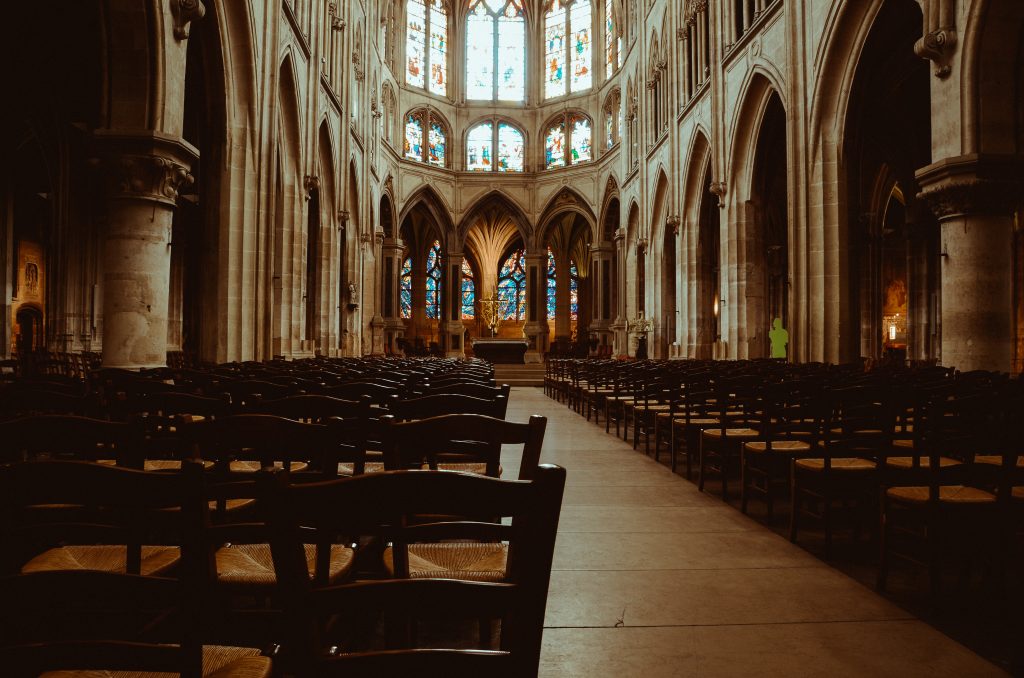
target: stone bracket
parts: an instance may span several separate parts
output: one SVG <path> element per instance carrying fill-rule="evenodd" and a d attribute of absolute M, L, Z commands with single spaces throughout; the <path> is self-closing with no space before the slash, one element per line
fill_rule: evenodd
<path fill-rule="evenodd" d="M 170 5 L 171 12 L 174 20 L 174 35 L 177 40 L 181 41 L 189 38 L 189 24 L 202 18 L 205 14 L 206 10 L 201 0 L 171 0 Z"/>

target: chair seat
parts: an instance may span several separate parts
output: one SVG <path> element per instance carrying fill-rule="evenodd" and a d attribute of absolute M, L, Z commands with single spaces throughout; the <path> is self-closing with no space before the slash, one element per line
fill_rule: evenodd
<path fill-rule="evenodd" d="M 241 473 L 253 473 L 258 472 L 261 468 L 261 462 L 253 460 L 247 460 L 243 461 L 231 461 L 229 465 L 230 471 Z M 289 467 L 292 472 L 301 472 L 308 469 L 308 464 L 301 461 L 292 461 Z M 283 462 L 274 462 L 275 468 L 283 468 Z"/>
<path fill-rule="evenodd" d="M 232 585 L 262 587 L 272 586 L 277 582 L 269 544 L 238 544 L 225 546 L 219 549 L 215 554 L 218 580 L 223 583 Z M 340 545 L 332 545 L 331 550 L 328 579 L 332 584 L 345 578 L 351 570 L 354 558 L 354 552 L 351 548 Z M 304 548 L 310 578 L 314 575 L 316 563 L 316 545 L 306 544 Z"/>
<path fill-rule="evenodd" d="M 408 545 L 409 573 L 412 578 L 444 578 L 486 582 L 499 582 L 505 579 L 508 550 L 504 543 L 484 543 L 442 542 L 440 543 L 414 544 Z M 392 547 L 388 547 L 383 554 L 384 564 L 390 575 L 395 576 Z"/>
<path fill-rule="evenodd" d="M 870 471 L 876 468 L 875 462 L 867 459 L 859 458 L 833 458 L 831 461 L 831 469 L 838 472 L 855 472 Z M 796 466 L 802 470 L 817 472 L 823 472 L 825 459 L 821 458 L 807 458 L 805 459 L 797 459 L 795 462 Z"/>
<path fill-rule="evenodd" d="M 807 442 L 795 440 L 780 440 L 771 442 L 771 452 L 776 452 L 784 454 L 793 454 L 811 451 L 811 445 Z M 767 451 L 767 443 L 763 440 L 744 443 L 744 450 L 754 453 L 763 453 Z"/>
<path fill-rule="evenodd" d="M 364 465 L 364 473 L 379 473 L 385 470 L 384 464 L 381 462 L 371 462 L 367 461 Z M 339 476 L 352 476 L 354 473 L 354 464 L 346 462 L 340 462 L 338 466 L 337 472 Z"/>
<path fill-rule="evenodd" d="M 202 673 L 203 678 L 269 678 L 272 673 L 272 662 L 270 658 L 261 656 L 259 649 L 219 646 L 203 646 Z M 173 674 L 145 672 L 89 670 L 91 671 L 55 671 L 43 673 L 40 678 L 165 678 Z"/>
<path fill-rule="evenodd" d="M 667 404 L 660 404 L 646 405 L 638 404 L 635 409 L 651 412 L 667 412 L 671 410 L 671 405 Z"/>
<path fill-rule="evenodd" d="M 994 494 L 974 487 L 959 485 L 939 486 L 939 501 L 943 503 L 958 504 L 995 504 L 996 498 Z M 928 502 L 930 489 L 926 486 L 912 486 L 908 487 L 893 487 L 887 489 L 886 494 L 890 499 L 907 503 L 921 504 Z"/>
<path fill-rule="evenodd" d="M 126 547 L 115 545 L 89 545 L 85 546 L 67 546 L 50 549 L 32 559 L 22 567 L 22 573 L 68 570 L 92 570 L 119 573 L 126 573 Z M 154 576 L 166 574 L 176 566 L 180 559 L 179 548 L 174 546 L 141 546 L 140 574 Z"/>
<path fill-rule="evenodd" d="M 720 420 L 716 418 L 704 417 L 694 417 L 689 420 L 689 425 L 700 426 L 716 425 L 720 423 Z M 687 425 L 686 418 L 682 416 L 677 416 L 674 420 L 674 424 L 679 425 Z"/>
<path fill-rule="evenodd" d="M 724 436 L 727 438 L 757 438 L 760 434 L 757 430 L 749 428 L 728 428 L 724 430 Z M 703 431 L 703 436 L 711 438 L 722 438 L 723 429 L 719 428 L 712 428 Z"/>
<path fill-rule="evenodd" d="M 892 444 L 894 448 L 903 449 L 908 449 L 912 450 L 915 446 L 913 439 L 895 439 Z"/>
<path fill-rule="evenodd" d="M 1011 496 L 1013 500 L 1018 501 L 1024 501 L 1024 486 L 1014 486 L 1011 491 Z"/>
<path fill-rule="evenodd" d="M 978 455 L 974 457 L 974 463 L 978 464 L 993 465 L 1002 465 L 1003 461 L 1003 457 L 1000 455 Z M 1016 468 L 1024 468 L 1024 455 L 1022 455 L 1017 457 L 1016 462 Z"/>
<path fill-rule="evenodd" d="M 887 457 L 885 466 L 900 469 L 908 469 L 913 468 L 914 457 L 907 457 L 902 456 L 898 457 Z M 940 468 L 956 466 L 963 464 L 959 460 L 947 457 L 940 457 Z M 925 468 L 930 467 L 930 458 L 926 456 L 919 457 L 920 467 Z"/>
<path fill-rule="evenodd" d="M 487 464 L 476 462 L 467 462 L 463 463 L 438 463 L 438 470 L 446 470 L 473 473 L 479 475 L 487 475 Z M 498 470 L 498 477 L 502 476 L 503 468 L 499 463 Z"/>
<path fill-rule="evenodd" d="M 181 470 L 181 461 L 169 459 L 146 459 L 143 463 L 143 467 L 145 471 L 163 471 L 168 470 L 177 471 Z M 100 464 L 112 466 L 117 464 L 115 460 L 103 459 L 96 462 Z M 204 469 L 209 470 L 214 466 L 214 462 L 205 460 L 203 462 Z"/>

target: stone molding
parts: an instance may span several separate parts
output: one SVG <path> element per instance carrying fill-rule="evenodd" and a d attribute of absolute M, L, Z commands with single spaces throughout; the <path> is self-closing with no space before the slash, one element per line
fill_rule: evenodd
<path fill-rule="evenodd" d="M 1018 159 L 1009 157 L 985 156 L 974 154 L 944 160 L 917 171 L 917 180 L 922 189 L 917 197 L 925 201 L 937 218 L 941 220 L 972 215 L 1011 216 L 1020 205 L 1020 193 L 1024 176 Z"/>
<path fill-rule="evenodd" d="M 108 198 L 122 200 L 146 200 L 174 206 L 181 190 L 194 182 L 194 178 L 190 172 L 191 166 L 198 156 L 198 152 L 183 140 L 154 132 L 147 132 L 137 135 L 121 133 L 116 131 L 99 130 L 93 135 L 98 147 L 91 164 L 98 168 L 106 190 Z"/>

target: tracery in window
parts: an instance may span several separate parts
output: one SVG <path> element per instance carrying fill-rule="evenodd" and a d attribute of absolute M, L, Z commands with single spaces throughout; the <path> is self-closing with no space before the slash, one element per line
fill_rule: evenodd
<path fill-rule="evenodd" d="M 467 17 L 466 46 L 467 99 L 487 101 L 523 101 L 525 97 L 525 66 L 526 26 L 522 0 L 477 0 L 471 3 Z"/>
<path fill-rule="evenodd" d="M 426 271 L 426 316 L 430 319 L 439 319 L 440 312 L 441 268 L 441 252 L 439 240 L 435 240 L 427 254 Z"/>
<path fill-rule="evenodd" d="M 466 149 L 466 170 L 473 171 L 523 172 L 524 168 L 524 137 L 522 132 L 512 124 L 489 120 L 480 123 L 471 128 L 467 134 Z"/>
<path fill-rule="evenodd" d="M 462 319 L 466 320 L 475 318 L 475 279 L 472 268 L 467 260 L 463 258 L 462 267 L 461 296 L 461 311 Z"/>
<path fill-rule="evenodd" d="M 411 255 L 405 258 L 400 275 L 400 308 L 401 318 L 409 320 L 412 316 L 412 272 L 413 260 Z"/>
<path fill-rule="evenodd" d="M 406 117 L 403 157 L 409 160 L 420 162 L 424 162 L 437 167 L 447 167 L 447 160 L 446 145 L 448 133 L 446 123 L 432 111 L 425 109 L 416 109 L 408 113 Z"/>
<path fill-rule="evenodd" d="M 502 307 L 504 320 L 521 321 L 525 319 L 526 294 L 525 251 L 521 248 L 512 251 L 499 269 L 497 295 Z"/>
<path fill-rule="evenodd" d="M 592 8 L 590 0 L 552 0 L 548 3 L 545 15 L 545 97 L 550 98 L 586 90 L 592 86 L 591 55 Z"/>
<path fill-rule="evenodd" d="M 545 168 L 550 169 L 591 161 L 592 157 L 592 132 L 590 119 L 579 113 L 567 113 L 555 119 L 548 127 L 545 136 Z"/>
<path fill-rule="evenodd" d="M 408 0 L 406 7 L 407 19 L 406 60 L 406 81 L 409 85 L 426 89 L 433 94 L 447 95 L 447 66 L 448 16 L 443 0 Z"/>

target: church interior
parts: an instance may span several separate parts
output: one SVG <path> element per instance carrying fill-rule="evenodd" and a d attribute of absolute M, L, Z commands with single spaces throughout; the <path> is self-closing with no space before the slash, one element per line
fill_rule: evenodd
<path fill-rule="evenodd" d="M 1024 322 L 1024 2 L 1012 0 L 37 0 L 9 6 L 0 113 L 0 589 L 0 659 L 14 676 L 201 676 L 438 675 L 455 676 L 1024 675 Z"/>

